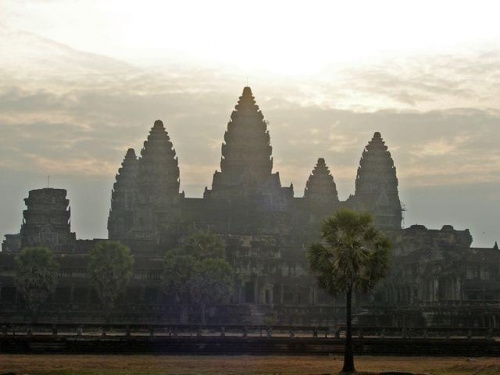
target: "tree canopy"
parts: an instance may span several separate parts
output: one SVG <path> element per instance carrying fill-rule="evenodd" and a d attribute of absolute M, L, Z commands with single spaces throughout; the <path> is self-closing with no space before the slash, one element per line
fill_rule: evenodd
<path fill-rule="evenodd" d="M 59 264 L 54 260 L 52 251 L 44 247 L 31 247 L 24 248 L 16 258 L 17 267 L 16 271 L 15 282 L 17 288 L 26 303 L 29 310 L 35 315 L 41 304 L 45 302 L 51 294 L 53 294 L 56 288 Z"/>
<path fill-rule="evenodd" d="M 117 241 L 104 241 L 96 244 L 91 250 L 89 254 L 89 258 L 88 271 L 90 275 L 91 282 L 95 288 L 101 302 L 107 311 L 114 307 L 116 300 L 120 294 L 124 292 L 133 274 L 134 257 L 131 253 L 129 248 Z"/>
<path fill-rule="evenodd" d="M 232 291 L 233 281 L 233 271 L 231 266 L 223 259 L 205 259 L 196 263 L 194 271 L 190 280 L 190 293 L 192 300 L 197 302 L 201 309 L 202 324 L 205 324 L 205 307 L 211 305 L 226 303 Z"/>
<path fill-rule="evenodd" d="M 225 259 L 225 246 L 221 239 L 214 234 L 206 232 L 198 232 L 188 237 L 181 247 L 166 252 L 164 260 L 164 268 L 162 282 L 164 291 L 174 297 L 176 302 L 180 304 L 194 304 L 200 307 L 202 325 L 206 323 L 205 310 L 206 306 L 227 302 L 232 291 L 233 281 L 233 269 Z"/>
<path fill-rule="evenodd" d="M 322 241 L 311 245 L 309 251 L 309 258 L 311 269 L 318 274 L 318 285 L 332 295 L 337 295 L 350 289 L 354 291 L 367 292 L 372 291 L 376 284 L 387 275 L 389 267 L 389 258 L 390 240 L 374 227 L 371 215 L 367 213 L 357 213 L 351 210 L 343 209 L 324 221 L 321 231 Z"/>
<path fill-rule="evenodd" d="M 191 256 L 198 260 L 213 259 L 224 259 L 226 254 L 225 251 L 225 244 L 218 236 L 212 233 L 200 231 L 191 235 L 186 239 L 185 243 L 181 248 L 182 253 L 188 256 Z"/>

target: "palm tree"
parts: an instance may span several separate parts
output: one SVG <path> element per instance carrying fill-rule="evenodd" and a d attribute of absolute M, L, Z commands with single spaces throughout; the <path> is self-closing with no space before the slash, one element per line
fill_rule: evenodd
<path fill-rule="evenodd" d="M 317 274 L 319 287 L 326 290 L 332 297 L 344 292 L 346 296 L 346 333 L 344 362 L 342 373 L 351 373 L 355 372 L 353 353 L 351 324 L 352 316 L 351 308 L 353 291 L 366 292 L 373 291 L 376 284 L 387 275 L 389 264 L 389 251 L 391 244 L 388 238 L 375 228 L 371 215 L 366 213 L 358 213 L 344 208 L 325 220 L 321 228 L 322 242 L 312 244 L 309 249 L 308 254 L 311 270 Z"/>

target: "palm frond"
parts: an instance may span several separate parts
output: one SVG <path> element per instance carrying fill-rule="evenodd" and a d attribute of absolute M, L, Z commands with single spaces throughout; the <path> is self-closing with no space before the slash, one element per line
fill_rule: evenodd
<path fill-rule="evenodd" d="M 340 291 L 346 291 L 350 288 L 364 292 L 372 291 L 379 280 L 386 276 L 388 270 L 390 242 L 388 238 L 381 234 L 373 225 L 371 215 L 367 213 L 359 213 L 349 210 L 340 210 L 333 216 L 326 219 L 323 223 L 321 231 L 324 242 L 311 244 L 308 254 L 311 270 L 318 274 L 318 285 L 331 294 L 336 294 Z"/>

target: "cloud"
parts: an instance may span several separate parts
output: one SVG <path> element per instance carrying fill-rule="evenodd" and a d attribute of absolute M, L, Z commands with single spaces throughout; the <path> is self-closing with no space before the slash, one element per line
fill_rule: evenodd
<path fill-rule="evenodd" d="M 413 105 L 417 106 L 421 103 L 429 107 L 438 106 L 480 106 L 484 108 L 498 104 L 496 98 L 500 92 L 498 85 L 500 81 L 500 54 L 496 51 L 473 51 L 467 55 L 450 55 L 416 58 L 408 69 L 409 61 L 405 60 L 397 65 L 378 69 L 378 78 L 377 75 L 372 83 L 376 84 L 378 79 L 385 76 L 392 84 L 392 92 L 390 88 L 386 93 L 389 97 L 397 90 L 408 90 L 408 95 L 413 97 Z M 389 68 L 394 74 L 388 75 Z"/>
<path fill-rule="evenodd" d="M 347 66 L 332 65 L 323 69 L 316 79 L 304 84 L 303 92 L 309 98 L 304 102 L 364 111 L 376 111 L 384 108 L 415 109 L 423 111 L 460 107 L 469 108 L 498 108 L 498 98 L 500 94 L 500 51 L 495 43 L 454 53 L 428 54 L 397 56 L 373 59 L 366 63 Z"/>

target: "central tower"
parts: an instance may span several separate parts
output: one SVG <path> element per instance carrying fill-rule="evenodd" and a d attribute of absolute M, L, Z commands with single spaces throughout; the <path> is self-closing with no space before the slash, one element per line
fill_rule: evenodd
<path fill-rule="evenodd" d="M 224 142 L 222 146 L 222 155 L 220 164 L 221 172 L 216 171 L 213 178 L 212 190 L 205 190 L 205 198 L 209 198 L 226 201 L 233 201 L 237 199 L 244 199 L 257 200 L 265 203 L 268 209 L 276 208 L 276 204 L 280 201 L 279 196 L 282 191 L 280 180 L 278 173 L 272 173 L 273 164 L 272 151 L 267 123 L 255 100 L 250 87 L 245 87 L 233 112 L 224 135 Z"/>

